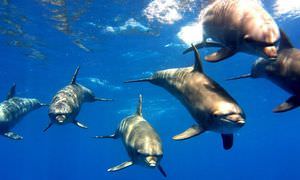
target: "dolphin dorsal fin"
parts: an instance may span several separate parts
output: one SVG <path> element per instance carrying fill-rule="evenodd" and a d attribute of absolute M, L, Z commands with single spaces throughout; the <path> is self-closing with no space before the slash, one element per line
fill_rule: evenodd
<path fill-rule="evenodd" d="M 78 66 L 75 71 L 74 76 L 73 74 L 72 79 L 70 83 L 71 84 L 76 84 L 76 80 L 80 67 L 81 66 Z"/>
<path fill-rule="evenodd" d="M 139 98 L 139 102 L 136 113 L 137 115 L 142 116 L 142 96 L 140 93 Z"/>
<path fill-rule="evenodd" d="M 190 45 L 192 46 L 194 53 L 195 57 L 194 70 L 199 72 L 201 73 L 203 72 L 202 63 L 201 61 L 199 52 L 196 47 L 192 44 Z"/>
<path fill-rule="evenodd" d="M 6 100 L 10 100 L 9 99 L 15 96 L 16 90 L 16 84 L 14 83 L 9 90 L 7 95 Z"/>
<path fill-rule="evenodd" d="M 281 38 L 280 43 L 280 49 L 292 48 L 294 47 L 291 42 L 289 38 L 286 34 L 281 28 L 280 30 L 280 34 Z"/>

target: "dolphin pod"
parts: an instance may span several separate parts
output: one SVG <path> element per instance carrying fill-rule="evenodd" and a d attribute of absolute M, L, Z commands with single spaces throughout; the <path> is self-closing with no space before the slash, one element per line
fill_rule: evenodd
<path fill-rule="evenodd" d="M 184 53 L 193 51 L 195 58 L 194 65 L 189 67 L 168 69 L 155 72 L 152 76 L 142 79 L 125 81 L 125 83 L 144 82 L 149 82 L 166 90 L 181 102 L 195 120 L 195 124 L 178 135 L 173 136 L 173 140 L 185 140 L 199 135 L 207 131 L 211 131 L 221 135 L 224 150 L 232 149 L 234 142 L 234 134 L 246 124 L 246 116 L 243 110 L 234 98 L 223 88 L 206 74 L 203 68 L 199 53 L 197 49 L 207 47 L 218 47 L 222 49 L 204 58 L 210 62 L 218 62 L 230 57 L 239 51 L 262 57 L 255 61 L 250 73 L 228 79 L 233 80 L 245 78 L 266 78 L 293 95 L 273 110 L 275 112 L 285 112 L 300 106 L 300 50 L 295 48 L 285 33 L 278 26 L 271 16 L 255 1 L 237 0 L 216 0 L 205 9 L 201 17 L 205 33 L 204 41 L 190 47 Z M 142 115 L 142 95 L 140 95 L 136 113 L 123 118 L 114 134 L 94 137 L 116 139 L 121 138 L 130 159 L 118 165 L 108 169 L 109 172 L 119 171 L 135 164 L 151 168 L 157 168 L 163 176 L 168 177 L 160 162 L 163 156 L 163 150 L 161 138 L 148 121 Z M 58 91 L 54 96 L 50 104 L 48 114 L 50 122 L 44 131 L 48 130 L 53 124 L 62 125 L 71 123 L 81 128 L 87 128 L 87 126 L 78 121 L 77 117 L 83 104 L 88 102 L 103 101 L 109 101 L 113 99 L 97 98 L 91 90 L 76 81 L 79 70 L 78 66 L 70 83 Z M 28 113 L 43 106 L 49 106 L 35 99 L 15 97 L 15 83 L 9 91 L 6 100 L 0 103 L 0 131 L 2 135 L 15 140 L 20 140 L 24 138 L 10 130 Z"/>
<path fill-rule="evenodd" d="M 139 102 L 136 113 L 123 119 L 114 134 L 106 136 L 96 136 L 96 138 L 110 138 L 115 139 L 122 138 L 123 143 L 131 160 L 125 162 L 112 168 L 108 169 L 109 172 L 117 171 L 128 167 L 134 164 L 138 164 L 147 167 L 153 168 L 157 167 L 164 177 L 167 176 L 165 172 L 160 164 L 160 161 L 163 156 L 163 152 L 161 140 L 159 136 L 153 128 L 142 115 L 142 94 L 139 97 Z"/>
<path fill-rule="evenodd" d="M 233 133 L 245 124 L 245 115 L 243 111 L 234 99 L 217 83 L 205 74 L 202 65 L 198 51 L 194 45 L 192 45 L 195 56 L 195 61 L 194 66 L 190 67 L 169 69 L 155 72 L 151 77 L 143 79 L 126 81 L 126 83 L 139 82 L 149 82 L 165 89 L 177 98 L 188 110 L 197 123 L 182 133 L 173 137 L 174 140 L 184 140 L 198 135 L 206 131 L 212 131 L 222 134 L 223 143 L 224 149 L 230 149 L 233 144 Z"/>
<path fill-rule="evenodd" d="M 238 52 L 242 52 L 263 57 L 274 60 L 277 58 L 277 50 L 280 37 L 279 29 L 276 23 L 270 15 L 261 6 L 257 1 L 241 0 L 216 0 L 205 8 L 200 16 L 200 20 L 203 25 L 204 35 L 204 41 L 194 45 L 198 48 L 209 47 L 220 47 L 221 49 L 214 53 L 205 57 L 206 60 L 210 62 L 217 62 L 225 59 L 233 55 Z M 183 52 L 186 53 L 193 50 L 191 47 Z M 213 41 L 207 40 L 210 37 Z"/>
<path fill-rule="evenodd" d="M 7 95 L 6 100 L 0 103 L 0 131 L 1 135 L 3 135 L 11 139 L 15 140 L 19 140 L 23 139 L 23 137 L 11 131 L 11 130 L 22 118 L 24 116 L 30 112 L 43 106 L 47 106 L 47 104 L 41 103 L 39 100 L 31 98 L 27 98 L 15 97 L 16 91 L 16 85 L 14 84 L 10 89 Z"/>

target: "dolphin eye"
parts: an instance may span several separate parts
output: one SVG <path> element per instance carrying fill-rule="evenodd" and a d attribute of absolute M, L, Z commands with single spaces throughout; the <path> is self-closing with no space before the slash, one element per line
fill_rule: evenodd
<path fill-rule="evenodd" d="M 256 45 L 254 46 L 260 47 L 275 46 L 277 46 L 278 42 L 277 40 L 275 43 L 260 42 L 258 41 L 249 41 L 247 42 Z"/>
<path fill-rule="evenodd" d="M 217 114 L 212 114 L 212 118 L 214 119 L 219 117 L 218 116 Z"/>

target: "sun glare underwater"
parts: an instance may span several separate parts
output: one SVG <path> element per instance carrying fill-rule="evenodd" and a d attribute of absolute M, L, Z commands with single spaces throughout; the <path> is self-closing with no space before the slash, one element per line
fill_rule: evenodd
<path fill-rule="evenodd" d="M 102 1 L 90 0 L 0 0 L 0 92 L 2 99 L 0 103 L 0 176 L 0 180 L 109 179 L 220 179 L 224 180 L 247 179 L 299 179 L 300 155 L 299 115 L 300 97 L 300 2 L 296 0 L 143 0 L 139 1 L 119 0 Z"/>

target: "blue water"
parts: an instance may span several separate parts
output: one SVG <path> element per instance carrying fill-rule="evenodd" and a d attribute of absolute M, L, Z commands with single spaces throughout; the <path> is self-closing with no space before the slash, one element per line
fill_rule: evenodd
<path fill-rule="evenodd" d="M 109 173 L 105 170 L 129 159 L 121 140 L 93 139 L 94 135 L 105 135 L 113 133 L 122 119 L 135 112 L 139 93 L 143 94 L 143 115 L 158 132 L 163 142 L 164 156 L 161 163 L 168 175 L 168 179 L 300 179 L 299 169 L 300 163 L 299 108 L 285 113 L 277 114 L 272 113 L 272 109 L 287 99 L 290 95 L 267 80 L 261 79 L 251 80 L 251 79 L 229 82 L 224 80 L 229 77 L 249 72 L 250 68 L 256 57 L 240 53 L 225 61 L 213 64 L 204 61 L 203 65 L 207 74 L 223 86 L 242 106 L 247 116 L 247 123 L 235 136 L 234 147 L 228 151 L 223 150 L 220 136 L 216 133 L 208 132 L 189 140 L 178 142 L 173 141 L 171 137 L 190 127 L 195 122 L 179 101 L 163 89 L 147 83 L 133 84 L 122 84 L 125 80 L 145 77 L 158 70 L 189 66 L 194 63 L 193 54 L 182 55 L 185 45 L 177 36 L 180 28 L 195 20 L 198 16 L 202 2 L 197 2 L 192 11 L 182 12 L 182 19 L 170 24 L 148 20 L 142 13 L 150 1 L 128 1 L 124 0 L 104 1 L 80 0 L 68 1 L 62 6 L 51 5 L 48 1 L 11 1 L 6 5 L 2 1 L 0 13 L 0 96 L 4 99 L 11 84 L 17 83 L 17 96 L 38 98 L 42 102 L 49 103 L 56 92 L 70 82 L 72 74 L 77 66 L 81 67 L 78 77 L 78 82 L 92 89 L 98 97 L 114 98 L 114 102 L 97 102 L 84 105 L 77 119 L 87 125 L 89 129 L 81 129 L 72 124 L 61 126 L 53 126 L 44 134 L 43 130 L 49 122 L 47 108 L 42 108 L 28 114 L 12 130 L 25 138 L 21 141 L 16 141 L 0 136 L 0 180 L 93 179 L 164 179 L 159 171 L 138 166 L 133 166 L 115 173 Z M 299 28 L 300 20 L 296 18 L 282 20 L 276 19 L 277 23 L 290 37 L 295 47 L 300 47 L 299 39 L 300 33 Z M 67 27 L 54 18 L 56 11 L 65 13 Z M 263 5 L 273 15 L 273 0 L 265 0 Z M 137 27 L 123 25 L 131 18 L 141 24 Z M 201 50 L 202 56 L 212 50 Z M 77 45 L 73 42 L 80 42 L 84 47 Z M 6 31 L 11 29 L 14 33 L 10 34 Z M 56 26 L 64 26 L 61 30 Z"/>

